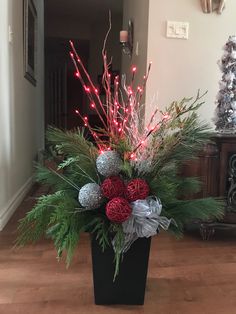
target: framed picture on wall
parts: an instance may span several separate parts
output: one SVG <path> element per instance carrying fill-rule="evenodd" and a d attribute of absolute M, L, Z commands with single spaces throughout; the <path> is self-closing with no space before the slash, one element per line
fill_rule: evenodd
<path fill-rule="evenodd" d="M 36 44 L 37 18 L 37 14 L 35 6 L 33 0 L 24 0 L 23 5 L 23 14 L 24 24 L 23 22 L 24 28 L 23 32 L 24 40 L 24 74 L 25 78 L 29 80 L 33 85 L 36 85 Z"/>

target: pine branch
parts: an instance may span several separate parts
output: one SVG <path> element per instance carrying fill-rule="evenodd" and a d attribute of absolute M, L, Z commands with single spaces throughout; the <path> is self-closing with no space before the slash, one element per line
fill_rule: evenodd
<path fill-rule="evenodd" d="M 47 236 L 51 238 L 54 242 L 55 247 L 57 251 L 58 258 L 61 258 L 63 251 L 65 251 L 67 255 L 66 256 L 66 262 L 68 267 L 70 264 L 79 241 L 80 234 L 84 229 L 84 225 L 85 221 L 84 216 L 64 209 L 64 206 L 59 206 L 56 210 L 51 217 L 50 222 L 51 227 L 47 231 Z"/>
<path fill-rule="evenodd" d="M 43 185 L 47 185 L 54 188 L 55 191 L 63 190 L 68 188 L 68 184 L 63 180 L 62 180 L 53 172 L 48 168 L 39 164 L 38 164 L 34 166 L 36 170 L 35 175 L 35 180 L 38 182 L 42 183 Z"/>
<path fill-rule="evenodd" d="M 151 194 L 157 196 L 161 201 L 164 204 L 171 202 L 174 202 L 177 198 L 177 178 L 171 175 L 172 176 L 162 175 L 164 176 L 159 176 L 153 179 L 149 182 L 149 185 L 151 190 Z"/>
<path fill-rule="evenodd" d="M 161 135 L 163 138 L 159 149 L 156 154 L 154 163 L 153 164 L 153 171 L 152 173 L 154 177 L 159 175 L 160 171 L 169 163 L 175 162 L 178 167 L 185 161 L 191 159 L 196 158 L 197 153 L 201 150 L 209 139 L 210 134 L 209 129 L 207 125 L 199 122 L 196 115 L 193 113 L 190 117 L 186 118 L 182 128 L 176 131 L 169 135 Z M 156 134 L 154 140 L 159 141 L 158 134 Z"/>
<path fill-rule="evenodd" d="M 182 177 L 184 178 L 179 178 L 179 181 L 177 189 L 178 189 L 178 196 L 187 196 L 200 192 L 202 185 L 198 178 L 192 177 Z"/>
<path fill-rule="evenodd" d="M 60 170 L 72 165 L 77 163 L 78 161 L 79 163 L 79 157 L 77 156 L 75 157 L 70 157 L 66 159 L 65 159 L 58 165 L 57 169 Z"/>
<path fill-rule="evenodd" d="M 85 139 L 84 132 L 83 130 L 81 131 L 77 129 L 73 131 L 63 131 L 59 129 L 51 127 L 50 126 L 47 132 L 47 137 L 48 141 L 57 146 L 57 149 L 70 157 L 78 157 L 83 156 L 87 157 L 90 161 L 91 162 L 91 166 L 94 166 L 95 161 L 98 154 L 98 152 L 94 145 L 92 143 Z"/>
<path fill-rule="evenodd" d="M 170 227 L 173 232 L 176 230 L 180 235 L 183 231 L 183 226 L 196 220 L 205 221 L 213 219 L 219 219 L 223 217 L 224 211 L 224 202 L 211 198 L 203 198 L 205 199 L 186 200 L 188 201 L 181 200 L 177 200 L 173 203 L 165 204 L 162 213 L 165 216 L 169 218 L 173 218 L 177 224 L 177 231 L 173 224 Z"/>
<path fill-rule="evenodd" d="M 110 228 L 109 224 L 107 220 L 100 216 L 93 218 L 86 226 L 86 230 L 93 234 L 95 234 L 97 240 L 103 251 L 108 247 L 110 246 L 110 235 L 109 228 Z"/>
<path fill-rule="evenodd" d="M 112 226 L 115 233 L 115 235 L 113 239 L 114 257 L 115 268 L 113 280 L 114 282 L 119 273 L 119 269 L 121 261 L 123 254 L 122 250 L 123 250 L 125 240 L 125 236 L 123 230 L 122 225 L 117 224 Z"/>
<path fill-rule="evenodd" d="M 18 229 L 19 235 L 16 241 L 16 246 L 23 246 L 29 243 L 34 243 L 44 237 L 50 237 L 54 242 L 59 258 L 64 250 L 67 254 L 66 262 L 67 260 L 67 267 L 71 261 L 78 243 L 80 234 L 91 219 L 90 213 L 80 213 L 75 212 L 75 207 L 79 204 L 71 196 L 62 191 L 52 194 L 40 197 L 37 203 L 34 207 L 21 221 Z"/>
<path fill-rule="evenodd" d="M 83 131 L 78 130 L 74 131 L 63 131 L 59 129 L 50 127 L 48 130 L 47 135 L 49 142 L 56 146 L 57 151 L 64 154 L 64 159 L 58 164 L 58 169 L 63 169 L 68 168 L 68 170 L 72 169 L 77 173 L 77 177 L 84 177 L 81 181 L 85 184 L 89 182 L 100 182 L 99 176 L 96 170 L 96 159 L 98 155 L 98 151 L 96 147 L 90 142 L 85 139 Z"/>
<path fill-rule="evenodd" d="M 52 190 L 69 190 L 67 189 L 79 191 L 79 187 L 73 179 L 72 175 L 71 178 L 68 177 L 62 173 L 51 168 L 45 167 L 41 165 L 36 165 L 36 169 L 35 178 L 37 182 L 48 185 L 54 189 Z"/>
<path fill-rule="evenodd" d="M 31 211 L 28 212 L 24 218 L 19 221 L 18 231 L 19 235 L 16 241 L 16 246 L 23 246 L 29 243 L 34 243 L 41 239 L 45 235 L 50 219 L 51 214 L 59 203 L 63 200 L 65 194 L 61 191 L 48 195 L 44 195 L 39 198 L 36 204 Z"/>

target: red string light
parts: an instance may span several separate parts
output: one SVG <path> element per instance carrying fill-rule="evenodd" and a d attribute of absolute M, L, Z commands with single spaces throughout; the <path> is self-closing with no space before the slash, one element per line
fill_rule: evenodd
<path fill-rule="evenodd" d="M 125 136 L 131 136 L 135 143 L 133 152 L 128 156 L 132 160 L 137 160 L 139 153 L 135 154 L 139 148 L 141 152 L 146 143 L 148 137 L 159 128 L 159 123 L 154 124 L 154 119 L 156 115 L 157 111 L 154 112 L 150 120 L 148 127 L 144 128 L 145 132 L 141 134 L 137 127 L 131 134 L 132 126 L 134 115 L 138 112 L 142 95 L 148 78 L 152 62 L 149 63 L 148 69 L 143 78 L 143 82 L 141 86 L 133 87 L 134 78 L 138 68 L 134 64 L 131 68 L 132 74 L 131 84 L 127 88 L 128 101 L 119 100 L 119 76 L 115 76 L 114 81 L 110 72 L 110 64 L 107 60 L 107 56 L 105 50 L 103 50 L 104 72 L 102 77 L 102 81 L 105 91 L 105 108 L 103 100 L 102 102 L 97 88 L 93 83 L 87 71 L 79 57 L 72 41 L 70 41 L 71 49 L 70 56 L 74 64 L 76 70 L 75 75 L 79 78 L 90 101 L 90 107 L 95 110 L 103 125 L 103 126 L 110 138 L 115 138 L 116 140 Z M 91 129 L 87 117 L 81 117 L 78 110 L 75 110 L 76 114 L 80 116 L 83 121 L 85 126 L 89 129 L 97 144 L 101 152 L 107 149 L 107 143 L 105 144 L 102 138 L 103 134 L 98 134 Z M 168 114 L 165 113 L 162 117 L 161 122 L 166 122 L 170 118 Z M 114 88 L 110 86 L 114 83 Z M 101 114 L 102 111 L 103 117 Z"/>
<path fill-rule="evenodd" d="M 72 49 L 81 68 L 90 85 L 91 85 L 94 90 L 95 88 L 95 87 L 88 73 L 83 64 L 83 62 L 81 62 L 76 50 L 72 41 L 70 40 L 69 42 Z M 103 104 L 99 96 L 98 97 L 98 93 L 95 93 L 97 101 L 105 116 L 107 119 L 107 114 L 103 106 Z M 105 128 L 107 127 L 107 126 L 100 114 L 98 110 L 96 109 L 97 112 L 99 117 Z M 71 58 L 77 71 L 79 71 L 78 68 L 76 61 L 73 54 L 73 56 L 71 56 Z M 84 81 L 80 75 L 80 78 L 81 82 L 84 86 Z M 91 98 L 90 100 L 92 100 Z"/>

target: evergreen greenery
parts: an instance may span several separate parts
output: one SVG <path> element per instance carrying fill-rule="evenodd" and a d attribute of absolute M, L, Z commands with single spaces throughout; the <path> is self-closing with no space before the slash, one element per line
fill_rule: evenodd
<path fill-rule="evenodd" d="M 63 131 L 52 127 L 48 129 L 47 136 L 50 157 L 56 167 L 37 165 L 36 170 L 36 180 L 49 186 L 51 190 L 51 194 L 41 196 L 32 210 L 20 221 L 17 245 L 25 245 L 30 242 L 34 243 L 44 237 L 50 238 L 54 243 L 59 259 L 64 251 L 67 253 L 67 265 L 70 263 L 78 243 L 81 233 L 86 231 L 95 235 L 103 251 L 111 244 L 112 238 L 115 249 L 115 277 L 118 273 L 120 260 L 122 255 L 121 250 L 124 240 L 122 225 L 110 222 L 105 215 L 105 203 L 102 208 L 94 210 L 84 210 L 80 205 L 77 199 L 79 189 L 86 183 L 93 182 L 100 184 L 103 179 L 96 171 L 96 159 L 98 155 L 98 149 L 93 143 L 86 139 L 83 132 L 78 129 L 73 131 Z M 209 139 L 210 133 L 208 127 L 204 124 L 200 123 L 196 112 L 200 104 L 195 101 L 183 99 L 180 103 L 174 102 L 167 110 L 171 118 L 152 135 L 153 147 L 160 147 L 154 153 L 154 158 L 149 172 L 142 172 L 141 176 L 149 183 L 151 194 L 157 196 L 161 201 L 163 206 L 162 215 L 175 220 L 176 224 L 171 224 L 170 231 L 177 236 L 182 236 L 184 225 L 195 220 L 219 219 L 223 212 L 223 205 L 220 201 L 213 198 L 199 199 L 187 199 L 188 195 L 198 192 L 201 186 L 197 178 L 185 178 L 180 175 L 181 166 L 189 159 L 196 158 L 197 154 L 204 146 Z M 136 175 L 136 168 L 125 158 L 125 154 L 129 149 L 129 143 L 124 138 L 124 142 L 112 143 L 112 147 L 120 153 L 124 161 L 122 172 L 123 179 L 129 179 Z"/>

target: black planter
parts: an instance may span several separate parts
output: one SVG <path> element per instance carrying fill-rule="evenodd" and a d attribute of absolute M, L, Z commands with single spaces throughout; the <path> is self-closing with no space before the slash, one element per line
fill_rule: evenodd
<path fill-rule="evenodd" d="M 114 252 L 112 247 L 107 248 L 103 253 L 95 237 L 92 237 L 91 244 L 92 254 L 93 272 L 94 290 L 95 304 L 99 305 L 112 304 L 143 305 L 144 301 L 147 275 L 150 246 L 151 242 L 151 238 L 141 238 L 135 241 L 124 255 L 123 259 L 120 265 L 119 273 L 114 282 L 113 283 L 114 269 Z"/>

